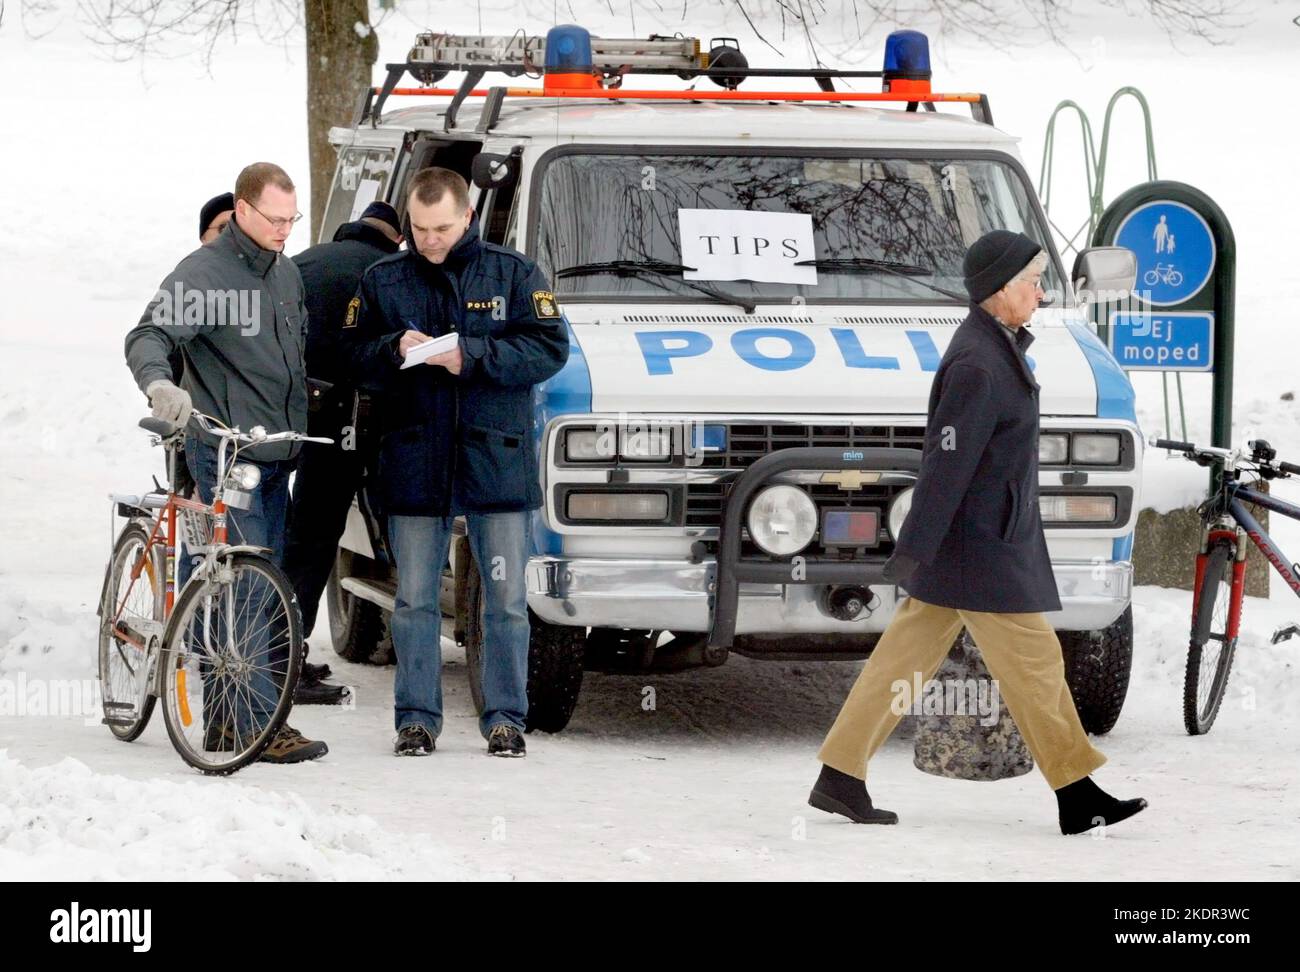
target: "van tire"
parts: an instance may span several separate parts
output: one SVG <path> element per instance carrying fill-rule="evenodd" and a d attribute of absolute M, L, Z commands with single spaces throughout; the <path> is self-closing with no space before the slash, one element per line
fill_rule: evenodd
<path fill-rule="evenodd" d="M 1118 619 L 1105 629 L 1093 631 L 1068 631 L 1058 632 L 1062 650 L 1066 678 L 1084 730 L 1093 735 L 1104 735 L 1114 727 L 1122 710 L 1130 681 L 1133 653 L 1133 624 L 1132 609 L 1129 605 Z"/>

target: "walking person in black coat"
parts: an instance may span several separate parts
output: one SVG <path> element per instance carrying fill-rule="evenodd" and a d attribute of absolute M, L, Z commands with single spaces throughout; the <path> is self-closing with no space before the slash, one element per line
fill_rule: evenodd
<path fill-rule="evenodd" d="M 339 347 L 348 308 L 366 269 L 381 259 L 397 252 L 403 238 L 398 213 L 387 202 L 373 201 L 356 220 L 339 226 L 331 242 L 314 245 L 293 258 L 303 278 L 308 325 L 305 357 L 310 394 L 309 435 L 331 438 L 333 444 L 303 443 L 293 489 L 283 568 L 295 591 L 303 621 L 304 642 L 312 632 L 324 588 L 333 567 L 352 501 L 361 483 L 365 462 L 354 421 L 354 389 L 348 376 L 348 364 Z M 343 687 L 326 683 L 330 667 L 305 661 L 294 701 L 298 704 L 339 704 L 346 699 Z"/>
<path fill-rule="evenodd" d="M 1039 511 L 1038 490 L 1039 388 L 1024 354 L 1033 339 L 1024 327 L 1038 306 L 1047 254 L 1025 235 L 997 230 L 974 242 L 966 255 L 963 272 L 972 307 L 945 354 L 932 384 L 922 461 L 909 513 L 884 576 L 908 592 L 855 684 L 818 755 L 824 766 L 808 802 L 859 823 L 897 823 L 897 815 L 874 807 L 865 787 L 866 764 L 902 718 L 892 705 L 896 681 L 911 685 L 919 671 L 922 683 L 931 679 L 963 626 L 969 630 L 1040 770 L 1058 797 L 1060 830 L 1068 835 L 1122 820 L 1146 807 L 1145 799 L 1119 801 L 1098 788 L 1089 775 L 1106 761 L 1084 733 L 1065 679 L 1061 647 L 1045 612 L 1061 609 Z"/>

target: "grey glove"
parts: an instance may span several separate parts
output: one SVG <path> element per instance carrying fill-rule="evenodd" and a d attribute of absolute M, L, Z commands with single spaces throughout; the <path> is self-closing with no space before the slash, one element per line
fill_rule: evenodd
<path fill-rule="evenodd" d="M 153 416 L 176 425 L 184 425 L 188 420 L 192 411 L 192 402 L 190 394 L 167 379 L 158 379 L 148 385 L 145 392 L 151 403 Z"/>

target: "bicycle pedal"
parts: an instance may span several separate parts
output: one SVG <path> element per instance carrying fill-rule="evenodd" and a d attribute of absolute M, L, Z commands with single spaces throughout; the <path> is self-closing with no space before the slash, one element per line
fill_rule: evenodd
<path fill-rule="evenodd" d="M 133 718 L 113 718 L 105 717 L 101 720 L 101 724 L 111 726 L 130 726 L 134 725 L 136 720 Z"/>
<path fill-rule="evenodd" d="M 1300 634 L 1300 623 L 1292 622 L 1292 623 L 1278 627 L 1274 632 L 1270 640 L 1270 644 L 1277 644 Z"/>
<path fill-rule="evenodd" d="M 102 704 L 103 708 L 108 709 L 127 710 L 134 711 L 135 707 L 134 703 L 105 701 Z"/>

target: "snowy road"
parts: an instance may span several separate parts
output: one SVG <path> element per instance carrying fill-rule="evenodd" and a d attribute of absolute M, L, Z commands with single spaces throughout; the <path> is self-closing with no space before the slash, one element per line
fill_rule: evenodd
<path fill-rule="evenodd" d="M 330 742 L 331 754 L 317 763 L 290 767 L 255 765 L 228 781 L 203 779 L 180 764 L 157 717 L 141 740 L 128 746 L 76 718 L 0 719 L 0 871 L 14 877 L 330 877 L 564 879 L 899 879 L 1300 880 L 1300 727 L 1280 676 L 1295 672 L 1294 658 L 1251 637 L 1219 723 L 1208 737 L 1187 738 L 1179 722 L 1178 645 L 1158 632 L 1182 621 L 1184 595 L 1143 588 L 1138 626 L 1145 644 L 1127 709 L 1115 731 L 1097 743 L 1111 759 L 1096 778 L 1120 796 L 1147 796 L 1151 809 L 1103 838 L 1062 838 L 1056 831 L 1052 795 L 1037 772 L 1014 780 L 979 784 L 935 778 L 913 769 L 911 742 L 897 733 L 872 764 L 872 794 L 902 817 L 897 828 L 859 828 L 811 810 L 803 801 L 816 771 L 815 751 L 857 669 L 853 663 L 790 664 L 734 658 L 720 669 L 666 676 L 588 676 L 578 713 L 563 735 L 529 737 L 530 756 L 521 762 L 486 758 L 465 684 L 462 656 L 447 642 L 447 721 L 437 754 L 424 760 L 391 757 L 391 670 L 331 663 L 358 690 L 356 709 L 300 708 L 292 715 L 296 728 Z M 1274 612 L 1262 601 L 1247 607 L 1251 628 L 1267 632 Z M 655 688 L 655 710 L 642 709 L 644 686 Z M 87 769 L 61 765 L 70 755 Z"/>

